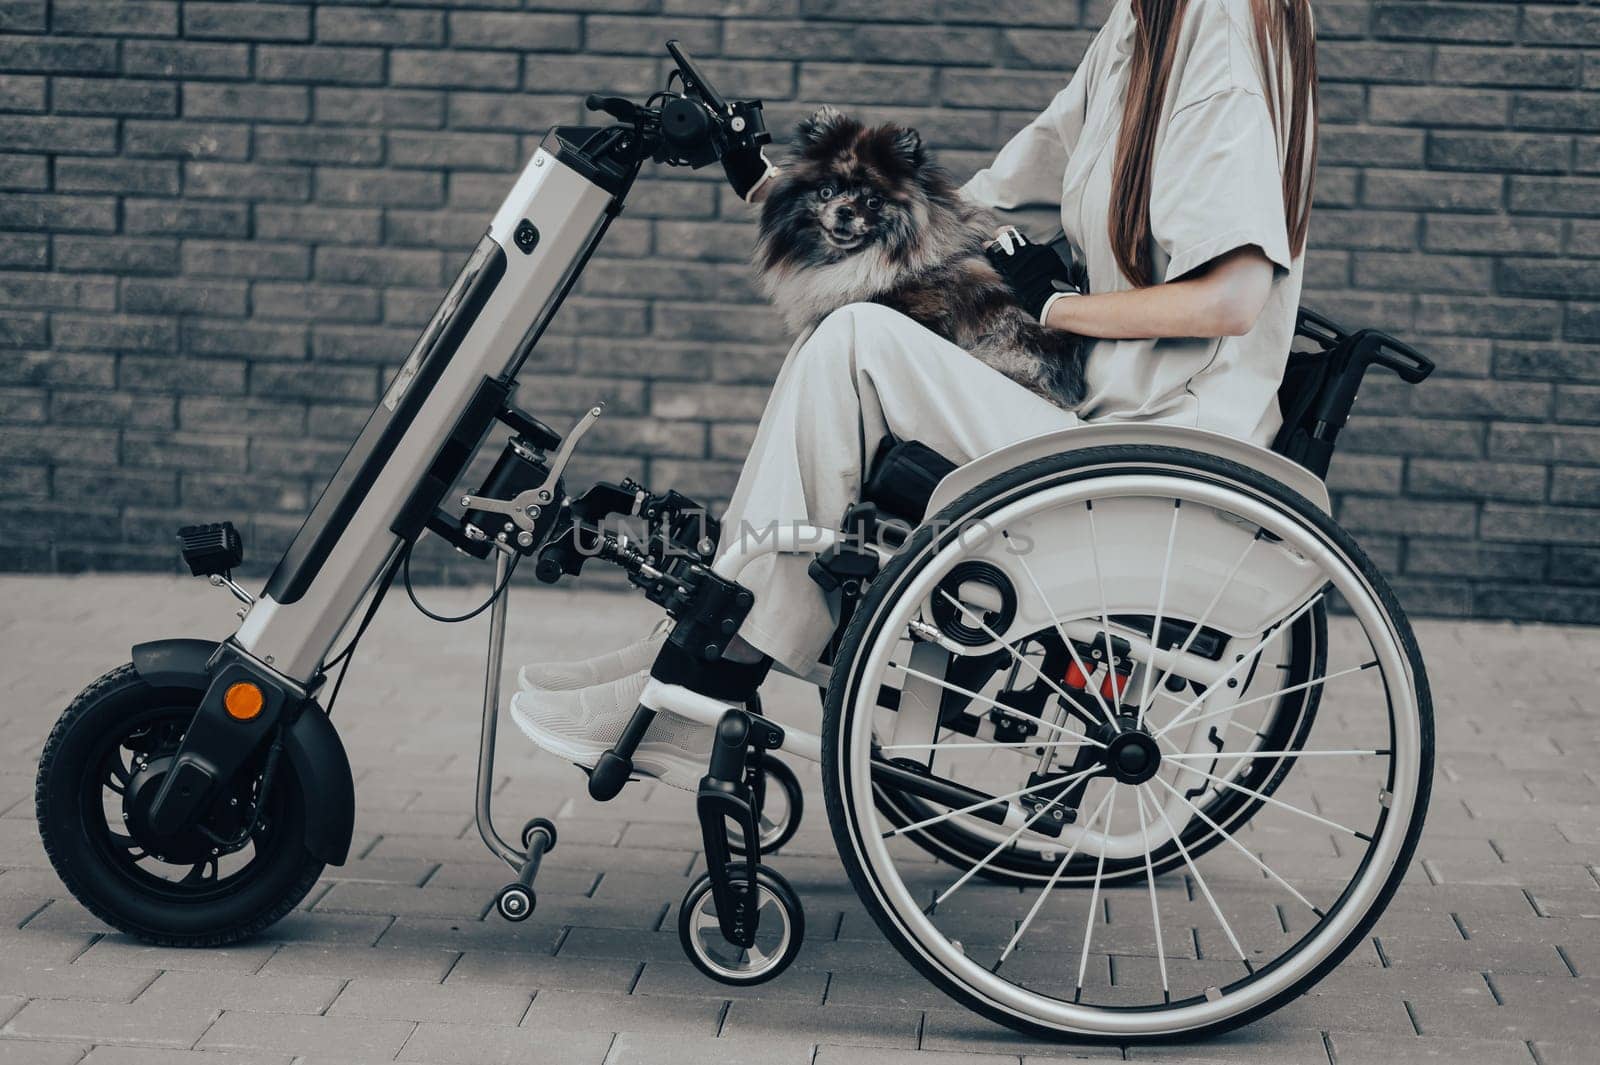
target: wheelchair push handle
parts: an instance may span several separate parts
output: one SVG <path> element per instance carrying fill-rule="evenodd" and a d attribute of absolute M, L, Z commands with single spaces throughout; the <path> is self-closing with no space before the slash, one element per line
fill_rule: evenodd
<path fill-rule="evenodd" d="M 1417 384 L 1428 378 L 1435 369 L 1435 363 L 1410 346 L 1386 334 L 1377 334 L 1378 343 L 1371 360 L 1391 370 L 1408 383 Z"/>

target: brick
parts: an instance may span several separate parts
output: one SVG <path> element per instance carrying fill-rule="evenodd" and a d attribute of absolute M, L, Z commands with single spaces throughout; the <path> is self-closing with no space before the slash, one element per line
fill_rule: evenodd
<path fill-rule="evenodd" d="M 1552 472 L 1550 503 L 1592 507 L 1600 506 L 1600 469 L 1560 467 Z"/>
<path fill-rule="evenodd" d="M 798 94 L 804 99 L 830 101 L 845 104 L 869 100 L 881 103 L 921 104 L 929 100 L 933 90 L 933 71 L 928 68 L 889 68 L 876 64 L 845 64 L 803 63 L 800 69 Z"/>
<path fill-rule="evenodd" d="M 581 36 L 579 19 L 575 16 L 550 14 L 454 11 L 448 16 L 449 39 L 453 47 L 515 50 L 522 51 L 572 51 L 578 48 Z"/>
<path fill-rule="evenodd" d="M 1546 467 L 1534 465 L 1417 459 L 1407 465 L 1406 489 L 1412 494 L 1425 497 L 1455 499 L 1489 499 L 1525 502 L 1540 502 L 1546 497 Z"/>
<path fill-rule="evenodd" d="M 1319 133 L 1319 160 L 1332 164 L 1359 164 L 1404 167 L 1419 167 L 1423 162 L 1426 134 L 1420 130 L 1329 127 Z"/>
<path fill-rule="evenodd" d="M 256 157 L 263 162 L 322 163 L 345 165 L 371 165 L 381 161 L 384 153 L 384 139 L 383 134 L 335 129 L 286 127 L 257 127 L 255 137 Z"/>
<path fill-rule="evenodd" d="M 1516 37 L 1517 12 L 1513 9 L 1489 5 L 1458 3 L 1380 3 L 1374 5 L 1372 16 L 1372 32 L 1380 37 L 1437 41 L 1465 41 L 1510 42 Z"/>
<path fill-rule="evenodd" d="M 302 41 L 310 38 L 310 13 L 302 7 L 259 4 L 240 5 L 233 3 L 187 1 L 184 5 L 184 34 L 189 37 L 275 41 Z"/>
<path fill-rule="evenodd" d="M 268 240 L 296 239 L 320 243 L 377 244 L 383 238 L 383 211 L 373 208 L 351 208 L 266 204 L 259 204 L 254 208 L 255 230 L 257 237 Z"/>
<path fill-rule="evenodd" d="M 310 196 L 310 175 L 306 168 L 298 166 L 262 165 L 204 161 L 190 161 L 184 165 L 184 182 L 186 190 L 192 195 L 200 197 L 234 198 L 239 197 L 272 201 L 301 202 Z"/>
<path fill-rule="evenodd" d="M 1503 179 L 1497 175 L 1465 175 L 1383 170 L 1370 170 L 1364 175 L 1362 201 L 1366 206 L 1489 211 L 1497 209 L 1501 203 Z"/>
<path fill-rule="evenodd" d="M 123 42 L 122 69 L 129 75 L 174 78 L 244 79 L 250 77 L 250 45 L 239 44 L 174 41 L 129 40 Z"/>
<path fill-rule="evenodd" d="M 46 78 L 42 76 L 0 74 L 0 108 L 8 112 L 26 111 L 43 112 L 46 108 Z"/>
<path fill-rule="evenodd" d="M 172 156 L 196 159 L 243 160 L 249 156 L 251 137 L 249 127 L 225 123 L 204 123 L 185 119 L 178 121 L 151 121 L 129 120 L 123 126 L 124 153 L 135 156 Z"/>
<path fill-rule="evenodd" d="M 584 42 L 585 50 L 605 54 L 637 54 L 654 57 L 661 53 L 661 42 L 670 39 L 678 39 L 685 50 L 697 58 L 714 56 L 720 53 L 718 23 L 709 19 L 638 17 L 621 17 L 609 15 L 595 15 L 586 19 Z"/>
<path fill-rule="evenodd" d="M 334 281 L 384 285 L 435 285 L 441 282 L 441 258 L 437 252 L 421 251 L 377 250 L 373 251 L 339 248 L 323 248 L 318 250 L 316 261 L 317 277 Z"/>
<path fill-rule="evenodd" d="M 1526 338 L 1547 338 L 1553 336 L 1558 328 L 1560 313 L 1559 304 L 1524 300 L 1482 298 L 1470 299 L 1438 296 L 1421 296 L 1418 301 L 1418 326 L 1428 332 L 1456 335 L 1473 335 L 1515 339 Z"/>
<path fill-rule="evenodd" d="M 1369 91 L 1369 114 L 1373 122 L 1392 124 L 1422 124 L 1432 126 L 1504 126 L 1509 114 L 1509 99 L 1506 94 L 1487 90 L 1375 85 Z"/>
<path fill-rule="evenodd" d="M 115 144 L 115 121 L 110 119 L 31 116 L 0 116 L 0 142 L 12 151 L 62 151 L 89 154 L 111 154 Z"/>
<path fill-rule="evenodd" d="M 175 115 L 177 110 L 177 88 L 169 83 L 129 79 L 88 79 L 59 77 L 54 80 L 52 100 L 55 112 L 66 114 L 165 116 Z"/>
<path fill-rule="evenodd" d="M 1429 167 L 1440 169 L 1527 171 L 1559 172 L 1569 167 L 1573 148 L 1567 138 L 1530 134 L 1489 134 L 1433 133 L 1428 139 L 1427 160 Z"/>
<path fill-rule="evenodd" d="M 414 1025 L 403 1021 L 372 1021 L 361 1019 L 310 1015 L 260 1014 L 230 1011 L 224 1013 L 197 1044 L 200 1049 L 216 1051 L 243 1050 L 267 1050 L 295 1054 L 323 1054 L 338 1058 L 379 1055 L 390 1058 L 397 1054 L 411 1032 Z"/>
<path fill-rule="evenodd" d="M 52 318 L 52 338 L 57 347 L 69 350 L 169 351 L 176 346 L 175 324 L 166 318 L 127 315 L 95 317 L 58 314 Z"/>
<path fill-rule="evenodd" d="M 1501 291 L 1511 295 L 1528 296 L 1582 297 L 1600 290 L 1600 262 L 1594 261 L 1512 259 L 1501 262 L 1499 273 L 1499 285 Z"/>
<path fill-rule="evenodd" d="M 1520 87 L 1574 87 L 1579 84 L 1581 68 L 1578 55 L 1566 52 L 1495 48 L 1463 48 L 1441 47 L 1436 55 L 1433 73 L 1436 81 L 1474 85 Z"/>
<path fill-rule="evenodd" d="M 1529 425 L 1499 424 L 1490 426 L 1488 441 L 1488 456 L 1493 459 L 1600 464 L 1600 429 Z"/>
<path fill-rule="evenodd" d="M 184 114 L 189 117 L 226 119 L 230 120 L 303 121 L 310 115 L 310 97 L 307 89 L 287 86 L 237 85 L 202 83 L 184 84 L 183 102 Z"/>
<path fill-rule="evenodd" d="M 10 31 L 43 32 L 47 27 L 47 0 L 3 0 L 0 4 L 0 30 Z"/>
<path fill-rule="evenodd" d="M 1600 525 L 1595 522 L 1591 511 L 1550 507 L 1520 507 L 1496 504 L 1485 504 L 1481 520 L 1480 532 L 1484 540 L 1545 543 L 1565 543 L 1587 545 L 1600 544 Z"/>
<path fill-rule="evenodd" d="M 314 108 L 318 123 L 407 128 L 436 128 L 443 123 L 445 111 L 444 94 L 436 92 L 412 90 L 319 88 L 314 93 Z"/>
<path fill-rule="evenodd" d="M 1514 98 L 1512 110 L 1512 124 L 1518 128 L 1537 129 L 1594 131 L 1600 129 L 1600 96 L 1565 93 L 1521 92 Z"/>
<path fill-rule="evenodd" d="M 1527 43 L 1575 46 L 1600 44 L 1600 13 L 1585 9 L 1537 7 L 1531 6 L 1524 12 L 1522 38 Z"/>
<path fill-rule="evenodd" d="M 172 274 L 178 266 L 177 244 L 175 240 L 131 237 L 88 237 L 60 236 L 53 243 L 57 269 L 78 271 L 146 274 Z"/>
<path fill-rule="evenodd" d="M 127 233 L 208 236 L 246 236 L 249 226 L 249 208 L 239 204 L 213 204 L 159 200 L 138 200 L 130 198 L 124 201 L 124 228 Z"/>
<path fill-rule="evenodd" d="M 424 206 L 437 205 L 443 201 L 443 177 L 437 172 L 397 172 L 379 169 L 322 167 L 318 169 L 316 179 L 316 199 L 322 203 L 372 206 Z"/>
<path fill-rule="evenodd" d="M 396 49 L 390 55 L 390 77 L 394 85 L 451 88 L 516 88 L 520 80 L 519 57 L 510 54 L 483 52 L 478 53 L 423 51 Z"/>
<path fill-rule="evenodd" d="M 1512 210 L 1541 214 L 1586 214 L 1591 212 L 1600 195 L 1600 178 L 1551 178 L 1518 176 L 1512 178 L 1510 202 Z"/>
<path fill-rule="evenodd" d="M 121 0 L 115 3 L 106 3 L 101 0 L 55 0 L 53 7 L 53 29 L 58 32 L 99 35 L 174 36 L 178 33 L 178 6 L 175 0 Z"/>
<path fill-rule="evenodd" d="M 446 167 L 456 169 L 482 169 L 504 172 L 515 168 L 523 159 L 516 137 L 490 134 L 429 132 L 425 133 L 395 132 L 388 135 L 389 162 L 396 167 Z"/>
<path fill-rule="evenodd" d="M 1444 214 L 1431 214 L 1426 216 L 1423 246 L 1431 251 L 1450 252 L 1489 252 L 1539 254 L 1556 254 L 1561 250 L 1563 225 L 1559 220 L 1507 216 L 1467 217 Z"/>
<path fill-rule="evenodd" d="M 113 73 L 117 70 L 116 41 L 63 37 L 38 38 L 30 37 L 0 36 L 0 68 L 10 73 Z"/>
<path fill-rule="evenodd" d="M 179 170 L 176 161 L 146 161 L 58 157 L 56 161 L 55 182 L 57 190 L 64 192 L 114 193 L 149 195 L 176 195 L 179 190 Z"/>
<path fill-rule="evenodd" d="M 384 56 L 382 50 L 373 48 L 261 45 L 256 50 L 256 71 L 258 78 L 271 82 L 305 82 L 323 84 L 348 84 L 363 85 L 380 84 L 384 79 Z"/>
<path fill-rule="evenodd" d="M 1490 289 L 1493 274 L 1492 263 L 1479 258 L 1430 255 L 1417 253 L 1401 254 L 1370 252 L 1356 258 L 1354 274 L 1356 285 L 1363 287 L 1424 292 L 1461 292 L 1480 293 Z"/>
<path fill-rule="evenodd" d="M 391 45 L 443 45 L 445 15 L 434 11 L 319 6 L 316 15 L 316 36 L 319 41 L 335 43 Z"/>
<path fill-rule="evenodd" d="M 0 155 L 0 188 L 17 191 L 46 189 L 50 184 L 48 159 L 42 156 L 6 155 Z"/>
<path fill-rule="evenodd" d="M 100 1040 L 182 1048 L 191 1046 L 214 1020 L 216 1011 L 208 1007 L 185 1004 L 156 1013 L 134 1005 L 102 1004 L 86 1011 L 82 1004 L 64 1000 L 35 1000 L 10 1019 L 7 1031 L 30 1038 Z"/>

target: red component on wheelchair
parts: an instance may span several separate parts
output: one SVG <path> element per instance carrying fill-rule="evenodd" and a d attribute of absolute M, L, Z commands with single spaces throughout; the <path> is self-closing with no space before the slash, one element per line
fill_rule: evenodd
<path fill-rule="evenodd" d="M 1120 702 L 1122 696 L 1127 690 L 1130 673 L 1108 670 L 1101 684 L 1101 694 L 1103 698 L 1113 703 Z"/>
<path fill-rule="evenodd" d="M 1063 680 L 1067 686 L 1076 690 L 1084 690 L 1088 686 L 1090 679 L 1090 674 L 1085 673 L 1078 663 L 1074 662 L 1069 665 Z"/>

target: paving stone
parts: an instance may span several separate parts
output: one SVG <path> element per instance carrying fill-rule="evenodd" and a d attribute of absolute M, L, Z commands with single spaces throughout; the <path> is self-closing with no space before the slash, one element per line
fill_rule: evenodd
<path fill-rule="evenodd" d="M 1525 1045 L 1519 1042 L 1503 1042 L 1445 1037 L 1397 1038 L 1356 1033 L 1334 1032 L 1331 1038 L 1337 1061 L 1342 1065 L 1420 1065 L 1427 1062 L 1442 1065 L 1532 1065 L 1533 1059 Z"/>
<path fill-rule="evenodd" d="M 537 990 L 564 990 L 626 993 L 634 988 L 643 964 L 629 959 L 592 959 L 562 956 L 556 958 L 487 951 L 467 951 L 450 971 L 445 984 L 479 985 L 486 984 Z"/>
<path fill-rule="evenodd" d="M 0 995 L 17 995 L 34 998 L 110 1002 L 127 1002 L 146 989 L 158 976 L 159 972 L 115 967 L 96 967 L 91 964 L 42 966 L 14 963 L 8 956 L 6 965 L 0 967 Z"/>
<path fill-rule="evenodd" d="M 286 1065 L 293 1060 L 289 1055 L 270 1053 L 244 1052 L 182 1051 L 158 1049 L 101 1045 L 94 1047 L 84 1059 L 82 1065 Z"/>
<path fill-rule="evenodd" d="M 718 1065 L 813 1065 L 813 1053 L 817 1064 L 826 1061 L 809 1043 L 774 1043 L 761 1039 L 713 1038 L 676 1038 L 667 1043 L 648 1035 L 624 1032 L 617 1035 L 605 1060 L 607 1065 L 708 1065 L 714 1061 Z M 871 1053 L 884 1053 L 881 1049 L 874 1048 Z"/>
<path fill-rule="evenodd" d="M 102 1041 L 184 1048 L 192 1046 L 219 1015 L 217 1010 L 203 1005 L 186 1005 L 147 1009 L 137 1005 L 100 1004 L 88 1009 L 83 1003 L 60 1000 L 35 1000 L 27 1004 L 5 1026 L 4 1033 L 46 1039 L 92 1042 Z"/>
<path fill-rule="evenodd" d="M 221 1010 L 272 1013 L 323 1013 L 339 993 L 343 982 L 334 978 L 227 973 L 165 972 L 136 999 L 138 1005 L 154 1008 L 202 1004 Z"/>
<path fill-rule="evenodd" d="M 155 969 L 201 971 L 253 972 L 259 970 L 279 948 L 277 944 L 259 941 L 242 943 L 222 948 L 169 948 L 153 946 L 118 933 L 104 937 L 82 954 L 80 963 L 92 965 L 118 965 L 146 970 Z"/>
<path fill-rule="evenodd" d="M 590 1031 L 652 1033 L 662 1036 L 716 1035 L 725 1005 L 720 1001 L 706 1001 L 659 995 L 615 995 L 555 990 L 539 992 L 522 1023 L 522 1027 L 538 1031 Z"/>
<path fill-rule="evenodd" d="M 309 1015 L 226 1012 L 216 1021 L 199 1041 L 197 1048 L 203 1050 L 265 1050 L 301 1054 L 395 1056 L 415 1028 L 414 1022 Z"/>
<path fill-rule="evenodd" d="M 283 945 L 261 970 L 264 975 L 283 976 L 333 976 L 340 977 L 371 976 L 395 979 L 441 981 L 458 956 L 452 952 L 402 949 L 326 947 L 305 943 Z"/>
<path fill-rule="evenodd" d="M 533 997 L 532 993 L 507 987 L 358 978 L 348 982 L 327 1011 L 327 1015 L 389 1019 L 514 1025 L 521 1019 Z"/>
<path fill-rule="evenodd" d="M 866 1046 L 911 1048 L 916 1046 L 922 1015 L 920 1011 L 865 1007 L 831 1003 L 820 1008 L 791 1002 L 759 1001 L 735 1001 L 728 1011 L 721 1034 L 732 1037 L 770 1040 L 775 1043 L 814 1041 L 824 1037 L 835 1042 Z"/>
<path fill-rule="evenodd" d="M 425 1022 L 418 1026 L 399 1057 L 401 1062 L 425 1062 L 440 1065 L 599 1065 L 605 1059 L 613 1037 L 605 1032 L 582 1032 Z"/>
<path fill-rule="evenodd" d="M 41 1041 L 29 1039 L 11 1038 L 0 1035 L 0 1065 L 73 1065 L 85 1059 L 84 1054 L 90 1048 L 79 1044 Z"/>

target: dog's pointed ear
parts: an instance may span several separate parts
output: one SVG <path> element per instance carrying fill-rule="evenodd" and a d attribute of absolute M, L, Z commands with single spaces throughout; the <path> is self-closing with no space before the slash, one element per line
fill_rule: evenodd
<path fill-rule="evenodd" d="M 797 124 L 797 135 L 799 143 L 802 147 L 811 147 L 816 145 L 849 120 L 840 110 L 826 104 Z"/>
<path fill-rule="evenodd" d="M 910 168 L 919 169 L 928 162 L 928 155 L 918 132 L 915 128 L 897 128 L 893 134 L 891 145 L 895 155 Z"/>

